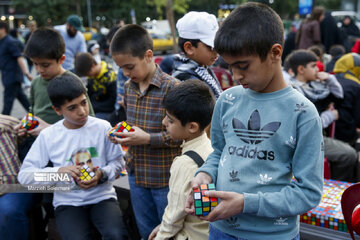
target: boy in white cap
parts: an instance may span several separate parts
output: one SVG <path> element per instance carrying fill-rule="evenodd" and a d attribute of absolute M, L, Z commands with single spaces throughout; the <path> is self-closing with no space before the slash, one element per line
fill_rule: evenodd
<path fill-rule="evenodd" d="M 186 14 L 180 19 L 178 21 L 176 25 L 179 35 L 178 44 L 184 55 L 174 55 L 174 68 L 172 76 L 173 76 L 183 81 L 189 79 L 198 79 L 205 82 L 213 92 L 215 97 L 218 98 L 222 91 L 220 84 L 213 71 L 209 68 L 217 59 L 217 53 L 213 48 L 215 35 L 218 29 L 218 24 L 215 16 L 204 12 L 197 12 L 193 11 Z"/>

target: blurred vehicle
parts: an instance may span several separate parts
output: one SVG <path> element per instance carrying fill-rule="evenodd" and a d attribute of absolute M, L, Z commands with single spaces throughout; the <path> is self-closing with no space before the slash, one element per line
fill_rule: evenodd
<path fill-rule="evenodd" d="M 174 43 L 173 38 L 160 32 L 157 32 L 149 31 L 149 33 L 153 40 L 153 51 L 156 52 L 160 52 L 165 54 L 169 51 L 172 51 L 173 49 L 173 45 Z"/>
<path fill-rule="evenodd" d="M 342 26 L 342 20 L 346 17 L 344 16 L 349 16 L 360 30 L 360 14 L 359 14 L 354 11 L 332 11 L 331 14 L 335 19 L 339 28 Z"/>
<path fill-rule="evenodd" d="M 85 27 L 85 32 L 83 32 L 83 36 L 84 34 L 85 41 L 93 40 L 97 40 L 97 38 L 98 32 L 96 28 L 92 28 L 90 29 L 89 27 Z"/>

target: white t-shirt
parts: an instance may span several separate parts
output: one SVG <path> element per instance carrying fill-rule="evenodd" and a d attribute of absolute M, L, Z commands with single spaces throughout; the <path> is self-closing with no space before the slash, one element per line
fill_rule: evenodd
<path fill-rule="evenodd" d="M 43 182 L 35 181 L 34 174 L 39 172 L 46 173 L 57 172 L 59 168 L 64 166 L 73 165 L 79 161 L 85 161 L 87 165 L 100 168 L 105 171 L 108 177 L 108 182 L 96 186 L 87 190 L 81 189 L 76 185 L 74 181 L 70 183 L 72 191 L 68 192 L 54 192 L 53 204 L 55 208 L 61 205 L 66 205 L 79 206 L 91 204 L 95 204 L 103 200 L 112 198 L 116 199 L 116 193 L 111 183 L 121 171 L 124 165 L 123 152 L 120 145 L 112 144 L 106 136 L 107 132 L 111 127 L 108 122 L 100 119 L 89 116 L 86 124 L 82 127 L 78 129 L 69 129 L 65 127 L 62 120 L 43 130 L 37 138 L 27 155 L 19 172 L 18 179 L 21 184 L 54 184 L 54 182 Z M 53 162 L 53 167 L 46 167 L 49 161 Z"/>

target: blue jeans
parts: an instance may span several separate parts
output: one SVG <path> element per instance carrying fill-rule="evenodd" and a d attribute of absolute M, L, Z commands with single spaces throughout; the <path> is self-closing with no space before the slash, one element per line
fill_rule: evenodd
<path fill-rule="evenodd" d="M 58 232 L 63 240 L 86 240 L 91 239 L 92 228 L 96 227 L 102 236 L 102 240 L 120 240 L 127 239 L 127 232 L 124 226 L 120 209 L 118 203 L 115 199 L 108 199 L 95 204 L 80 206 L 66 206 L 64 205 L 56 207 L 55 212 L 56 224 Z"/>
<path fill-rule="evenodd" d="M 211 225 L 213 224 L 210 224 L 209 227 L 209 240 L 244 240 L 248 240 L 240 237 L 238 237 L 232 236 L 225 233 L 224 233 L 216 228 Z M 300 235 L 298 234 L 295 238 L 291 239 L 294 240 L 300 240 Z"/>
<path fill-rule="evenodd" d="M 29 193 L 8 193 L 0 197 L 0 239 L 23 240 L 28 239 L 29 229 L 29 220 L 27 216 L 27 212 L 38 202 L 41 200 L 41 195 L 37 194 Z"/>
<path fill-rule="evenodd" d="M 168 187 L 160 188 L 146 188 L 140 187 L 135 184 L 135 178 L 134 174 L 129 174 L 129 180 L 131 201 L 137 224 L 140 234 L 143 239 L 148 239 L 148 237 L 154 228 L 161 223 L 163 214 L 165 209 L 167 205 L 167 196 L 169 189 Z"/>

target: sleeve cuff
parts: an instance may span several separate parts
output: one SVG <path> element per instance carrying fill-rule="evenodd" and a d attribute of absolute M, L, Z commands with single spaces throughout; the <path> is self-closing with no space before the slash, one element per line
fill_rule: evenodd
<path fill-rule="evenodd" d="M 156 146 L 163 145 L 163 138 L 162 133 L 157 133 L 153 134 L 150 134 L 150 145 L 152 146 Z"/>
<path fill-rule="evenodd" d="M 244 206 L 243 213 L 254 214 L 255 214 L 258 212 L 259 208 L 259 198 L 258 194 L 244 193 Z"/>

